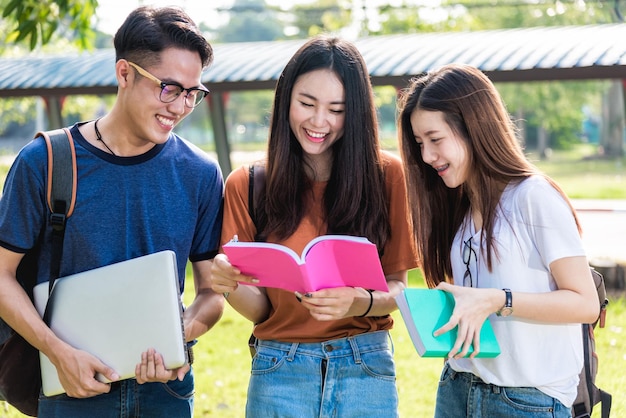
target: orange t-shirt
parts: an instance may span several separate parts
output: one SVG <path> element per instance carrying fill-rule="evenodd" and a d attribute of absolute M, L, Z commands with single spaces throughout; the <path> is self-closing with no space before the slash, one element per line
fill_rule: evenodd
<path fill-rule="evenodd" d="M 258 339 L 275 340 L 289 342 L 318 342 L 350 336 L 373 331 L 390 329 L 393 325 L 392 316 L 376 317 L 352 317 L 331 321 L 316 321 L 296 298 L 292 292 L 279 289 L 266 288 L 272 307 L 268 319 L 255 326 L 254 334 Z M 383 153 L 385 164 L 385 180 L 388 199 L 391 230 L 391 235 L 385 246 L 381 262 L 383 270 L 386 275 L 416 268 L 417 264 L 412 242 L 407 208 L 404 176 L 400 159 L 396 156 L 388 153 Z M 226 180 L 222 237 L 222 244 L 228 243 L 235 234 L 240 241 L 254 241 L 256 228 L 248 213 L 249 166 L 242 166 L 231 173 Z M 300 254 L 311 239 L 326 233 L 327 226 L 323 217 L 322 200 L 326 182 L 316 182 L 305 206 L 307 211 L 294 234 L 283 241 L 272 240 L 271 234 L 268 240 L 288 247 Z"/>

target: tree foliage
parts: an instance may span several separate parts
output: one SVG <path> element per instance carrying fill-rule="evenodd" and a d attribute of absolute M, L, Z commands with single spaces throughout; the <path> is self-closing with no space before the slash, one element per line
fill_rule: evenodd
<path fill-rule="evenodd" d="M 322 33 L 335 33 L 348 26 L 352 23 L 352 15 L 350 6 L 348 1 L 344 1 L 345 4 L 340 5 L 336 0 L 318 0 L 317 2 L 294 6 L 292 10 L 293 16 L 293 24 L 297 31 L 297 36 L 303 38 L 316 35 Z"/>
<path fill-rule="evenodd" d="M 558 1 L 548 0 L 528 1 L 510 0 L 494 2 L 487 0 L 446 0 L 435 8 L 429 5 L 409 4 L 405 1 L 399 6 L 382 6 L 379 11 L 381 26 L 377 34 L 430 32 L 435 31 L 470 31 L 541 26 L 556 26 L 611 23 L 623 19 L 618 3 L 574 1 Z M 540 128 L 546 130 L 549 136 L 549 146 L 555 148 L 565 148 L 572 144 L 580 141 L 584 116 L 583 109 L 585 104 L 598 102 L 597 98 L 602 95 L 606 88 L 601 81 L 592 81 L 566 82 L 555 81 L 538 83 L 500 83 L 498 88 L 512 114 L 522 115 L 529 137 L 533 135 L 532 131 Z M 597 107 L 593 110 L 599 113 L 601 109 Z"/>
<path fill-rule="evenodd" d="M 98 4 L 98 0 L 0 0 L 0 8 L 2 8 L 2 19 L 10 22 L 12 27 L 7 27 L 8 33 L 5 39 L 10 43 L 25 43 L 32 51 L 39 46 L 49 43 L 55 34 L 73 39 L 76 44 L 83 49 L 92 49 L 96 33 L 92 27 L 92 20 Z"/>
<path fill-rule="evenodd" d="M 549 134 L 550 144 L 552 148 L 562 149 L 570 147 L 572 144 L 580 142 L 583 123 L 585 116 L 583 109 L 590 106 L 597 115 L 601 112 L 601 96 L 606 89 L 606 82 L 598 81 L 569 81 L 566 82 L 499 83 L 497 87 L 503 98 L 510 113 L 522 118 L 527 130 L 527 140 L 531 138 L 530 145 L 534 145 L 532 140 L 535 136 L 534 130 L 541 128 L 546 130 Z"/>
<path fill-rule="evenodd" d="M 222 26 L 211 31 L 216 42 L 269 41 L 288 38 L 305 38 L 323 32 L 349 36 L 369 36 L 400 33 L 414 33 L 450 31 L 470 31 L 491 29 L 607 23 L 623 20 L 620 1 L 548 0 L 443 0 L 437 4 L 423 0 L 391 0 L 375 2 L 348 0 L 315 0 L 304 3 L 299 2 L 287 9 L 268 6 L 265 0 L 236 0 L 230 8 L 222 11 L 227 18 Z M 92 26 L 99 0 L 0 0 L 1 11 L 0 32 L 7 43 L 27 46 L 31 51 L 50 43 L 64 49 L 68 47 L 87 49 L 97 47 L 110 46 L 110 38 L 104 39 Z M 552 147 L 565 146 L 578 140 L 582 123 L 584 106 L 591 102 L 599 102 L 598 98 L 607 88 L 599 81 L 527 83 L 503 83 L 498 86 L 511 112 L 523 116 L 529 128 L 540 127 L 549 132 Z M 238 109 L 251 109 L 237 113 L 233 120 L 266 125 L 266 113 L 252 115 L 254 109 L 268 109 L 267 92 L 261 92 L 258 97 L 254 94 L 232 94 L 229 101 L 229 112 Z M 389 126 L 391 111 L 395 106 L 395 95 L 378 92 L 378 104 L 382 121 Z M 4 103 L 0 105 L 4 121 L 28 114 L 23 108 L 30 98 L 18 103 Z"/>
<path fill-rule="evenodd" d="M 271 41 L 279 39 L 283 36 L 283 26 L 280 21 L 276 18 L 276 13 L 272 9 L 267 7 L 264 0 L 237 0 L 228 11 L 229 18 L 227 23 L 223 24 L 217 31 L 216 41 L 221 42 L 239 42 L 262 41 Z"/>
<path fill-rule="evenodd" d="M 25 54 L 29 49 L 47 52 L 72 51 L 78 49 L 90 49 L 95 47 L 110 46 L 110 36 L 96 31 L 91 23 L 95 15 L 95 9 L 98 4 L 97 0 L 0 0 L 0 7 L 2 14 L 0 21 L 0 32 L 3 36 L 3 42 L 0 42 L 0 52 L 4 57 Z M 0 100 L 0 135 L 20 136 L 21 127 L 28 126 L 34 121 L 41 110 L 37 108 L 38 96 Z M 67 122 L 91 117 L 103 104 L 102 98 L 94 96 L 69 96 L 64 103 L 64 115 Z"/>

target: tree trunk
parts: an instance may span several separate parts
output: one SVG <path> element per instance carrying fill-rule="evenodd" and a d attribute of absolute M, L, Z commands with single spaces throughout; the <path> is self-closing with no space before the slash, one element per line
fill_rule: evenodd
<path fill-rule="evenodd" d="M 541 160 L 549 159 L 551 155 L 551 151 L 548 146 L 548 135 L 546 129 L 541 125 L 536 129 L 538 130 L 537 137 L 537 144 L 539 153 Z"/>
<path fill-rule="evenodd" d="M 621 157 L 624 153 L 623 148 L 625 129 L 625 119 L 624 98 L 622 84 L 621 80 L 613 80 L 603 102 L 603 125 L 601 142 L 604 155 L 608 157 Z"/>
<path fill-rule="evenodd" d="M 527 139 L 526 136 L 526 121 L 524 118 L 524 113 L 522 109 L 518 109 L 516 113 L 515 125 L 518 131 L 518 139 L 522 147 L 525 147 Z"/>

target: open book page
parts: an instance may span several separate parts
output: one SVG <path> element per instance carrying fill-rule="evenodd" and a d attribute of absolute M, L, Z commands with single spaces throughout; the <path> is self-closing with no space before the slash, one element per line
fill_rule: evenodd
<path fill-rule="evenodd" d="M 361 237 L 334 235 L 325 235 L 311 241 L 304 250 L 306 262 L 305 268 L 308 273 L 309 279 L 315 290 L 344 286 L 359 287 L 387 292 L 388 288 L 380 262 L 376 246 L 365 238 Z"/>
<path fill-rule="evenodd" d="M 243 273 L 259 280 L 258 286 L 279 288 L 291 291 L 306 292 L 329 288 L 345 286 L 360 287 L 377 290 L 388 291 L 386 282 L 375 245 L 364 238 L 348 236 L 329 235 L 315 238 L 306 247 L 303 254 L 306 259 L 306 264 L 293 250 L 279 244 L 252 242 L 232 242 L 225 244 L 223 248 L 231 263 Z"/>
<path fill-rule="evenodd" d="M 244 274 L 254 277 L 260 281 L 256 284 L 246 283 L 241 284 L 280 288 L 291 291 L 309 291 L 303 289 L 311 287 L 303 278 L 300 256 L 289 248 L 278 244 L 261 242 L 229 242 L 223 246 L 225 253 L 228 257 L 231 264 L 236 267 Z"/>
<path fill-rule="evenodd" d="M 302 254 L 302 258 L 308 258 L 308 253 L 315 247 L 320 247 L 319 242 L 327 241 L 336 242 L 338 241 L 343 242 L 351 242 L 360 243 L 365 245 L 372 244 L 367 238 L 363 237 L 354 236 L 346 235 L 322 235 L 313 239 L 307 244 L 303 250 Z"/>

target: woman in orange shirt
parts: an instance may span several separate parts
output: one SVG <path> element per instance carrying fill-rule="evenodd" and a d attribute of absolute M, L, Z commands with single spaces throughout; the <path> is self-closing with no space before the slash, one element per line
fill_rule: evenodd
<path fill-rule="evenodd" d="M 360 287 L 343 287 L 320 290 L 303 295 L 280 289 L 238 285 L 254 279 L 240 274 L 223 254 L 217 255 L 212 270 L 214 291 L 224 293 L 232 307 L 254 323 L 255 349 L 248 392 L 246 417 L 301 417 L 305 416 L 378 417 L 396 417 L 398 405 L 394 363 L 388 330 L 394 325 L 390 313 L 397 308 L 394 299 L 406 285 L 407 271 L 416 265 L 407 213 L 404 177 L 400 158 L 380 150 L 372 88 L 363 58 L 352 43 L 337 38 L 315 37 L 301 47 L 287 64 L 277 83 L 265 167 L 265 181 L 255 208 L 255 223 L 249 214 L 249 170 L 246 165 L 232 172 L 226 182 L 222 245 L 237 234 L 239 241 L 261 240 L 285 245 L 299 254 L 311 239 L 328 233 L 368 237 L 377 247 L 390 292 L 370 291 Z"/>

